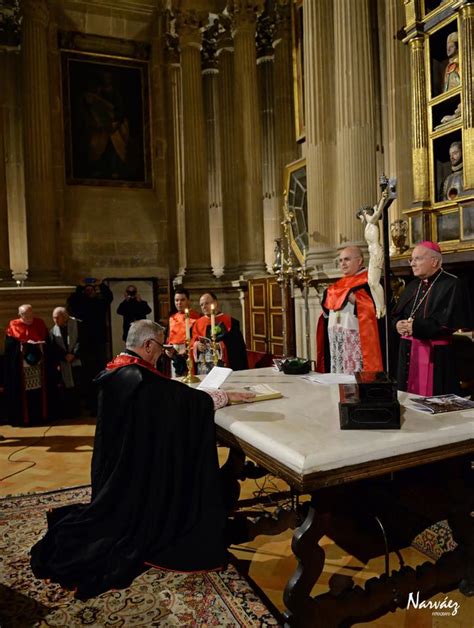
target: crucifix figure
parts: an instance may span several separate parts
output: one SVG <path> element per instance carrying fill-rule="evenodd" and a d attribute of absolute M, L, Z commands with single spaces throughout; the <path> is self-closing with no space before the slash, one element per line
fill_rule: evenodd
<path fill-rule="evenodd" d="M 373 207 L 368 206 L 360 208 L 356 215 L 365 225 L 364 237 L 368 245 L 369 258 L 368 271 L 368 282 L 375 305 L 377 319 L 385 316 L 386 310 L 383 286 L 380 283 L 382 271 L 384 264 L 384 253 L 383 242 L 379 225 L 379 221 L 382 216 L 383 210 L 389 197 L 389 188 L 385 186 L 382 190 L 381 197 L 377 205 Z"/>

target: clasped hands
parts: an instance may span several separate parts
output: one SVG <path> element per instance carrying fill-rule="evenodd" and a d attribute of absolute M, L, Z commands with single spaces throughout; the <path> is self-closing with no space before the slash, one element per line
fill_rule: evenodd
<path fill-rule="evenodd" d="M 396 323 L 396 329 L 398 333 L 402 336 L 412 336 L 413 332 L 413 321 L 412 321 L 406 319 L 402 320 L 401 320 Z"/>

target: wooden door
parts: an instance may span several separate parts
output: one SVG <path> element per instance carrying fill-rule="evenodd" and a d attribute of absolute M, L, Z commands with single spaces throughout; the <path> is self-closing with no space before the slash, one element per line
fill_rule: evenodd
<path fill-rule="evenodd" d="M 280 356 L 284 355 L 283 326 L 282 299 L 281 288 L 274 277 L 249 280 L 249 287 L 247 304 L 248 310 L 248 335 L 246 339 L 248 349 Z M 294 321 L 293 304 L 291 298 L 287 295 L 286 313 L 288 340 L 288 352 L 294 356 Z"/>

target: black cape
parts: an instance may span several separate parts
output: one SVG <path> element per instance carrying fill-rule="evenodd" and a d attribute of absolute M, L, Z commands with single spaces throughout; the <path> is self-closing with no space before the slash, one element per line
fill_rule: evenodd
<path fill-rule="evenodd" d="M 436 283 L 430 291 L 423 303 L 417 310 L 413 317 L 413 338 L 425 340 L 432 340 L 449 337 L 456 329 L 463 328 L 468 324 L 465 303 L 462 292 L 460 282 L 457 277 L 443 270 L 429 278 L 431 285 L 436 278 Z M 459 393 L 459 379 L 454 350 L 452 344 L 433 346 L 434 356 L 434 369 L 433 394 Z M 401 296 L 393 312 L 393 324 L 409 318 L 412 312 L 414 302 L 421 281 L 417 279 L 408 284 Z M 399 390 L 407 391 L 410 362 L 411 341 L 400 337 L 397 377 Z M 418 295 L 418 304 L 421 299 Z"/>
<path fill-rule="evenodd" d="M 215 435 L 213 404 L 210 396 L 178 382 L 163 378 L 137 364 L 101 373 L 97 380 L 99 387 L 99 412 L 92 463 L 92 495 L 90 504 L 69 506 L 57 509 L 48 516 L 48 533 L 31 550 L 31 566 L 36 577 L 47 578 L 68 588 L 77 587 L 76 596 L 82 599 L 94 596 L 109 589 L 126 587 L 144 568 L 144 562 L 175 570 L 190 571 L 217 568 L 226 564 L 225 530 L 226 515 L 222 499 Z"/>

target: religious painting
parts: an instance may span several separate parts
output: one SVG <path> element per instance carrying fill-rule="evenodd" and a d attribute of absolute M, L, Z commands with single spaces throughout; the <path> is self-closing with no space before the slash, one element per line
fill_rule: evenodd
<path fill-rule="evenodd" d="M 295 124 L 297 141 L 302 142 L 305 138 L 305 122 L 304 99 L 304 58 L 303 35 L 303 0 L 293 0 L 292 7 L 292 32 L 293 54 L 293 72 L 294 94 Z"/>
<path fill-rule="evenodd" d="M 462 240 L 474 240 L 474 205 L 463 206 L 462 213 L 462 227 L 463 225 L 462 234 Z"/>
<path fill-rule="evenodd" d="M 437 240 L 440 242 L 453 241 L 459 240 L 460 234 L 460 228 L 459 213 L 457 209 L 456 210 L 442 213 L 436 217 Z"/>
<path fill-rule="evenodd" d="M 151 187 L 149 120 L 148 62 L 137 59 L 117 58 L 82 52 L 62 51 L 62 70 L 66 155 L 66 179 L 68 184 L 137 187 Z"/>

